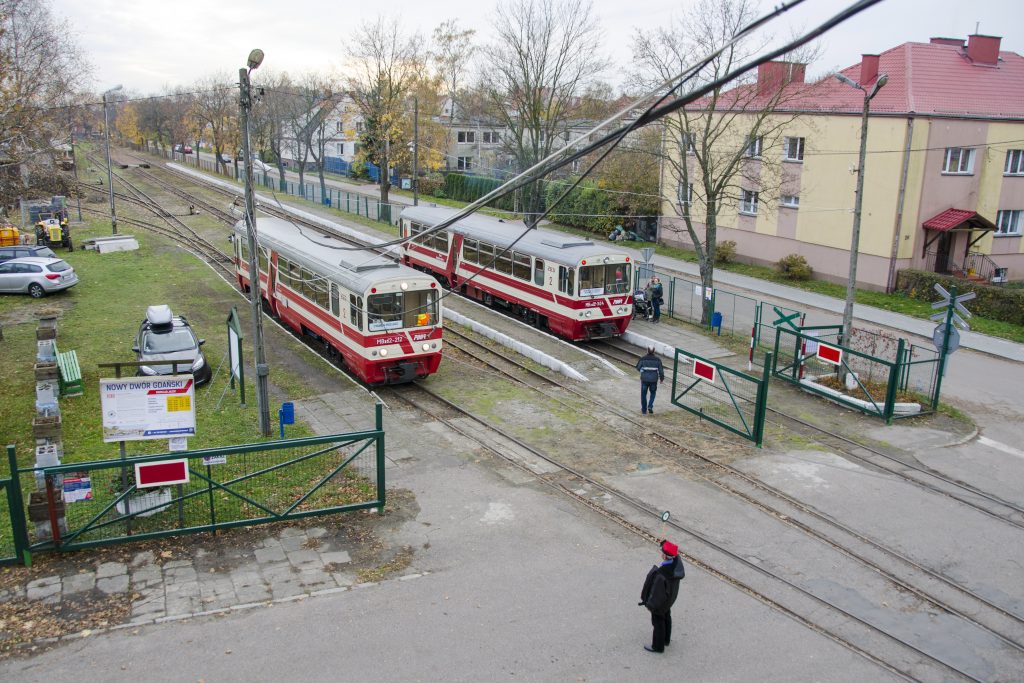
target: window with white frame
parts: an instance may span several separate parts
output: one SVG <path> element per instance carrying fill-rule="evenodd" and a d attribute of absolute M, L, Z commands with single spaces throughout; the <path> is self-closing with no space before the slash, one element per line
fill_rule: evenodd
<path fill-rule="evenodd" d="M 343 156 L 345 147 L 344 143 L 338 143 L 337 146 L 337 152 L 339 156 Z"/>
<path fill-rule="evenodd" d="M 758 192 L 743 190 L 741 199 L 740 214 L 756 215 L 758 208 Z"/>
<path fill-rule="evenodd" d="M 1009 175 L 1024 175 L 1024 150 L 1020 149 L 1014 150 L 1007 150 L 1006 162 L 1004 169 L 1004 174 Z"/>
<path fill-rule="evenodd" d="M 695 154 L 695 149 L 696 135 L 691 132 L 684 132 L 682 135 L 681 144 L 687 154 Z"/>
<path fill-rule="evenodd" d="M 693 200 L 693 183 L 688 183 L 684 186 L 683 182 L 678 184 L 677 191 L 677 196 L 678 202 L 682 205 L 687 206 L 691 204 Z"/>
<path fill-rule="evenodd" d="M 483 131 L 483 144 L 496 144 L 500 143 L 500 132 L 496 131 Z"/>
<path fill-rule="evenodd" d="M 780 198 L 780 206 L 788 208 L 798 208 L 800 203 L 799 195 L 782 195 Z"/>
<path fill-rule="evenodd" d="M 971 174 L 973 170 L 973 162 L 975 149 L 971 148 L 952 147 L 946 149 L 944 158 L 943 173 L 948 174 Z"/>
<path fill-rule="evenodd" d="M 804 159 L 804 154 L 805 138 L 801 137 L 785 137 L 783 145 L 784 147 L 784 160 L 792 162 L 802 162 Z"/>
<path fill-rule="evenodd" d="M 763 137 L 759 136 L 757 137 L 753 137 L 748 140 L 747 146 L 745 152 L 745 156 L 753 158 L 760 158 L 762 154 L 763 141 Z"/>
<path fill-rule="evenodd" d="M 336 132 L 343 132 L 343 121 L 340 119 L 336 121 Z"/>
<path fill-rule="evenodd" d="M 571 162 L 571 173 L 576 174 L 580 173 L 581 165 L 581 159 L 576 159 Z"/>
<path fill-rule="evenodd" d="M 457 131 L 457 143 L 475 143 L 475 131 Z"/>
<path fill-rule="evenodd" d="M 996 235 L 1000 236 L 1021 235 L 1024 222 L 1024 210 L 1004 210 L 998 211 L 996 221 L 997 228 Z"/>
<path fill-rule="evenodd" d="M 363 131 L 363 123 L 362 121 L 358 121 L 355 123 L 355 127 L 357 134 L 361 134 Z"/>
<path fill-rule="evenodd" d="M 457 170 L 470 170 L 473 165 L 473 156 L 461 156 L 457 158 Z"/>

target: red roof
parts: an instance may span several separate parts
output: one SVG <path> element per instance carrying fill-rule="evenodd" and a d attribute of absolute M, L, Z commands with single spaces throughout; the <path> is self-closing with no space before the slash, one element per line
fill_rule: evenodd
<path fill-rule="evenodd" d="M 871 113 L 935 115 L 956 117 L 965 116 L 1024 119 L 1024 56 L 1008 51 L 998 51 L 999 59 L 995 64 L 982 63 L 967 56 L 967 48 L 954 44 L 908 42 L 879 54 L 878 74 L 888 74 L 888 81 L 871 102 Z M 829 76 L 814 84 L 794 83 L 787 86 L 777 109 L 829 113 L 862 113 L 864 93 Z M 755 85 L 743 85 L 729 92 L 738 100 L 754 99 L 743 108 L 754 108 L 759 97 L 749 98 Z M 861 63 L 840 70 L 842 74 L 856 81 L 860 81 Z M 720 108 L 728 108 L 728 97 L 722 97 Z M 869 90 L 875 81 L 860 84 Z"/>
<path fill-rule="evenodd" d="M 978 217 L 977 212 L 952 208 L 950 208 L 923 222 L 922 225 L 923 229 L 945 232 L 956 228 L 968 221 Z"/>

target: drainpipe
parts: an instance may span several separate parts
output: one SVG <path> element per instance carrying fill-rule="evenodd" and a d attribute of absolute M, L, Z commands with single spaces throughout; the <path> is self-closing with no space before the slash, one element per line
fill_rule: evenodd
<path fill-rule="evenodd" d="M 894 221 L 893 236 L 886 288 L 886 293 L 891 293 L 895 286 L 896 266 L 901 232 L 907 180 L 909 168 L 909 154 L 912 141 L 913 125 L 913 117 L 907 117 L 907 130 L 905 136 L 905 142 L 897 209 Z"/>

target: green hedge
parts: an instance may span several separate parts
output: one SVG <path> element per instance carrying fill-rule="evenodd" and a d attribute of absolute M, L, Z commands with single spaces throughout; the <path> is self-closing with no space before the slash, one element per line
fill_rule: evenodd
<path fill-rule="evenodd" d="M 445 178 L 443 191 L 445 197 L 464 202 L 471 202 L 485 195 L 504 183 L 500 180 L 487 177 L 467 175 L 459 173 L 448 173 Z M 489 202 L 488 206 L 510 211 L 514 210 L 514 196 L 510 194 L 495 201 Z"/>
<path fill-rule="evenodd" d="M 966 305 L 972 313 L 981 317 L 1024 326 L 1024 290 L 974 283 L 948 276 L 926 271 L 914 270 L 901 270 L 897 277 L 896 289 L 914 299 L 925 301 L 936 301 L 938 296 L 933 287 L 936 282 L 948 290 L 952 286 L 956 286 L 958 295 L 973 291 L 977 297 Z"/>
<path fill-rule="evenodd" d="M 592 181 L 583 181 L 580 185 L 573 189 L 563 202 L 556 207 L 552 214 L 552 220 L 557 223 L 576 227 L 596 233 L 608 233 L 617 224 L 624 223 L 623 220 L 614 216 L 616 212 L 608 193 L 602 191 Z M 552 182 L 547 184 L 545 198 L 547 205 L 552 205 L 565 190 L 569 181 L 564 182 Z"/>

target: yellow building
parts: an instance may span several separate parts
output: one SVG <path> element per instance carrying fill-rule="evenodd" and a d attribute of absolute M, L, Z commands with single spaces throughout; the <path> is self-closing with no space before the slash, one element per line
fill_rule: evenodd
<path fill-rule="evenodd" d="M 735 240 L 740 260 L 770 264 L 789 254 L 803 255 L 819 277 L 844 282 L 848 276 L 863 105 L 883 75 L 888 77 L 870 102 L 857 277 L 860 286 L 879 289 L 891 288 L 900 269 L 918 268 L 983 280 L 1024 279 L 1024 56 L 999 50 L 1000 37 L 973 35 L 967 41 L 935 37 L 928 43 L 906 43 L 878 55 L 865 55 L 860 63 L 840 72 L 849 83 L 830 78 L 817 84 L 803 84 L 803 66 L 774 62 L 761 67 L 757 83 L 740 88 L 781 88 L 790 95 L 781 99 L 760 127 L 770 134 L 738 143 L 749 147 L 742 170 L 719 215 L 717 241 Z M 694 219 L 703 217 L 700 170 L 691 161 L 681 173 L 679 162 L 662 165 L 663 196 L 680 198 L 664 204 L 660 237 L 665 242 L 691 243 L 679 216 L 691 206 Z M 745 121 L 751 126 L 759 114 L 748 106 L 734 121 L 732 139 L 723 135 L 715 143 L 736 146 Z M 682 191 L 683 175 L 689 187 Z"/>

